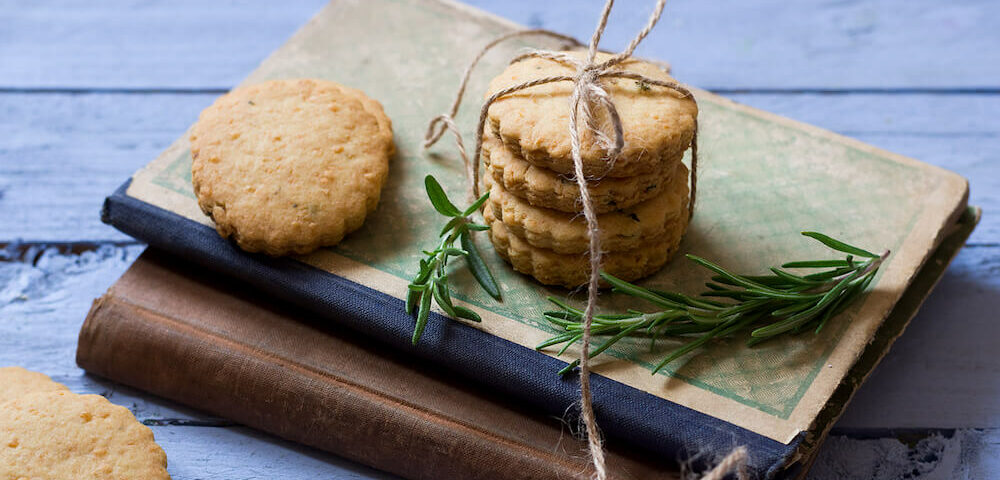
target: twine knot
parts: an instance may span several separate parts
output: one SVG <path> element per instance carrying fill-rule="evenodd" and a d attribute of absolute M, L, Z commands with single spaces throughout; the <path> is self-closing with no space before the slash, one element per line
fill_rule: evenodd
<path fill-rule="evenodd" d="M 583 46 L 577 39 L 543 29 L 523 30 L 502 35 L 489 43 L 479 52 L 465 71 L 458 92 L 449 112 L 433 118 L 424 137 L 423 149 L 431 148 L 448 130 L 453 133 L 470 182 L 469 191 L 471 200 L 479 197 L 479 167 L 485 124 L 490 106 L 501 97 L 539 85 L 569 81 L 575 85 L 569 100 L 570 115 L 569 130 L 575 180 L 579 189 L 589 238 L 590 274 L 588 284 L 588 299 L 584 314 L 584 327 L 581 340 L 580 369 L 581 415 L 585 428 L 594 471 L 593 477 L 598 480 L 606 479 L 607 473 L 601 435 L 596 422 L 592 401 L 589 363 L 591 330 L 599 287 L 602 252 L 597 215 L 590 194 L 588 180 L 584 174 L 581 152 L 580 126 L 585 125 L 603 151 L 610 168 L 624 149 L 624 131 L 618 111 L 601 80 L 607 78 L 625 78 L 668 89 L 682 96 L 693 98 L 691 91 L 675 82 L 650 78 L 638 73 L 615 68 L 631 57 L 636 48 L 658 22 L 667 0 L 658 0 L 648 22 L 623 51 L 597 63 L 598 45 L 607 23 L 614 0 L 607 0 L 589 45 L 585 61 L 562 51 L 533 50 L 517 56 L 511 60 L 511 64 L 530 58 L 543 58 L 572 67 L 576 73 L 572 75 L 553 75 L 506 87 L 490 95 L 482 105 L 476 130 L 476 143 L 473 159 L 469 159 L 459 130 L 454 120 L 474 68 L 487 52 L 503 41 L 520 36 L 546 36 L 560 40 L 572 47 Z M 704 478 L 720 478 L 735 468 L 740 478 L 744 478 L 743 466 L 746 461 L 746 450 L 741 448 L 734 451 Z M 696 195 L 697 169 L 697 121 L 695 119 L 691 150 L 689 217 L 693 216 Z M 593 107 L 603 108 L 606 113 L 612 130 L 608 136 L 594 121 Z"/>

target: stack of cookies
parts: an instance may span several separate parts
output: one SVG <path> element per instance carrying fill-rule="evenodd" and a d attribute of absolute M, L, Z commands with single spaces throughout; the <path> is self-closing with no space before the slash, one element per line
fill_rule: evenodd
<path fill-rule="evenodd" d="M 519 271 L 531 275 L 544 284 L 574 288 L 589 281 L 589 242 L 579 189 L 573 175 L 569 128 L 569 99 L 574 87 L 571 82 L 556 82 L 529 88 L 499 98 L 490 106 L 482 151 L 487 171 L 482 179 L 491 196 L 482 213 L 491 227 L 490 236 L 496 251 Z M 610 160 L 592 128 L 581 128 L 581 156 L 601 234 L 603 270 L 629 282 L 657 272 L 676 252 L 688 222 L 689 174 L 681 159 L 692 142 L 698 110 L 695 101 L 674 91 L 631 79 L 605 78 L 601 80 L 617 108 L 624 131 L 625 149 L 615 158 Z M 547 59 L 531 58 L 510 65 L 504 72 L 492 80 L 488 94 L 531 80 L 554 75 L 573 75 L 573 67 Z M 658 80 L 674 81 L 665 71 L 651 63 L 630 59 L 616 67 Z M 605 132 L 611 131 L 607 113 L 596 107 L 593 111 L 593 127 Z M 582 58 L 585 53 L 569 53 Z M 609 56 L 598 55 L 597 62 Z"/>

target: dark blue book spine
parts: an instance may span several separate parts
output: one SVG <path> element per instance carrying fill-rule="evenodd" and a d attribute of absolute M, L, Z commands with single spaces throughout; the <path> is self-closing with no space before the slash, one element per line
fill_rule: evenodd
<path fill-rule="evenodd" d="M 214 229 L 126 195 L 127 183 L 105 200 L 101 220 L 140 240 L 208 268 L 239 279 L 266 294 L 304 307 L 329 320 L 379 340 L 388 348 L 407 352 L 431 368 L 448 369 L 503 396 L 514 398 L 549 415 L 560 417 L 575 411 L 579 395 L 577 378 L 571 375 L 561 378 L 556 374 L 566 363 L 543 354 L 433 313 L 417 346 L 410 342 L 414 321 L 404 310 L 404 301 L 294 260 L 247 253 L 219 236 Z M 787 445 L 596 374 L 591 381 L 597 422 L 609 439 L 626 443 L 664 459 L 687 459 L 697 454 L 702 462 L 711 462 L 713 454 L 723 455 L 739 444 L 748 447 L 749 466 L 756 478 L 793 477 L 802 467 L 793 460 L 804 433 Z"/>

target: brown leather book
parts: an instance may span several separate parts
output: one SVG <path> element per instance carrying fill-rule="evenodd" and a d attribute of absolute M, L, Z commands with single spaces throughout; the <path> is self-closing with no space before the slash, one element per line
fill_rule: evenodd
<path fill-rule="evenodd" d="M 211 274 L 158 251 L 148 250 L 93 306 L 80 333 L 76 362 L 85 370 L 192 407 L 410 479 L 470 478 L 485 479 L 552 479 L 585 478 L 589 461 L 583 446 L 558 419 L 535 415 L 434 368 L 424 368 L 414 358 L 397 354 L 373 342 L 313 321 L 315 315 L 271 301 L 231 280 Z M 612 479 L 679 478 L 677 473 L 611 444 L 608 451 Z"/>

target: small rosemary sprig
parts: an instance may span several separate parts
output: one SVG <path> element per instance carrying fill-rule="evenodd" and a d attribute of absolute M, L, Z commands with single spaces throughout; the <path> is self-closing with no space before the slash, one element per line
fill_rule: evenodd
<path fill-rule="evenodd" d="M 625 337 L 649 337 L 653 349 L 657 338 L 667 335 L 695 338 L 667 355 L 653 370 L 653 375 L 674 360 L 704 345 L 712 339 L 731 336 L 742 331 L 750 330 L 748 342 L 750 346 L 789 332 L 797 333 L 811 327 L 818 334 L 832 317 L 843 311 L 866 289 L 889 254 L 877 255 L 816 232 L 802 232 L 804 236 L 811 237 L 832 249 L 848 254 L 843 260 L 818 260 L 790 262 L 771 269 L 772 275 L 754 276 L 734 274 L 709 261 L 694 255 L 685 255 L 691 260 L 717 274 L 705 285 L 710 289 L 696 298 L 683 294 L 639 287 L 603 272 L 600 276 L 618 292 L 648 301 L 662 310 L 650 313 L 629 309 L 626 313 L 594 315 L 590 334 L 611 337 L 590 352 L 591 359 Z M 546 319 L 565 333 L 556 335 L 537 346 L 538 350 L 564 343 L 558 354 L 563 354 L 569 346 L 581 340 L 583 333 L 583 312 L 556 298 L 548 297 L 550 301 L 563 310 L 544 312 Z M 794 274 L 784 269 L 818 269 L 825 269 L 814 273 Z M 561 370 L 560 375 L 569 372 L 580 363 L 578 359 Z"/>
<path fill-rule="evenodd" d="M 462 318 L 477 322 L 481 321 L 479 315 L 467 308 L 452 303 L 448 282 L 447 265 L 450 257 L 464 257 L 467 265 L 473 276 L 490 295 L 499 301 L 501 297 L 499 287 L 472 239 L 471 232 L 489 230 L 488 226 L 472 222 L 468 217 L 478 210 L 490 196 L 488 192 L 479 198 L 467 209 L 460 211 L 448 198 L 442 187 L 433 176 L 429 175 L 425 177 L 425 187 L 429 198 L 436 211 L 450 219 L 440 233 L 440 242 L 434 250 L 424 250 L 425 258 L 420 260 L 419 272 L 409 285 L 405 308 L 408 314 L 413 315 L 415 310 L 416 320 L 411 343 L 416 344 L 423 332 L 429 317 L 432 299 L 451 318 Z M 462 247 L 458 249 L 453 245 L 457 239 Z"/>

